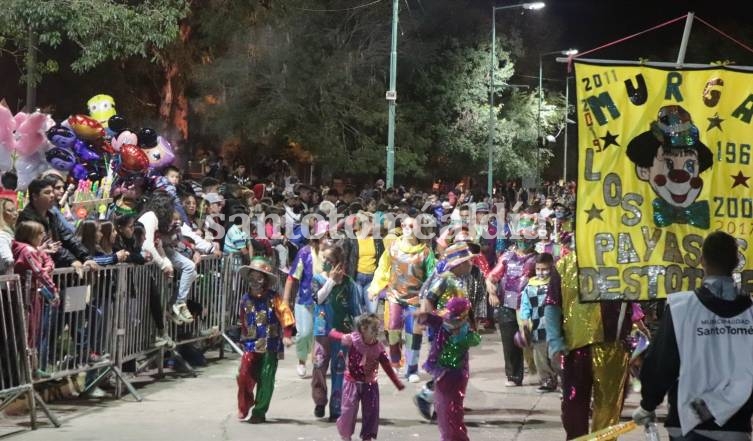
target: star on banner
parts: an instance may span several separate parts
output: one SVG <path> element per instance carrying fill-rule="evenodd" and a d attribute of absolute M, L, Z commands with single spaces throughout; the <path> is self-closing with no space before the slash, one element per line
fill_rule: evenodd
<path fill-rule="evenodd" d="M 617 142 L 617 138 L 619 134 L 612 135 L 608 130 L 606 134 L 606 135 L 602 137 L 600 137 L 604 142 L 604 147 L 603 145 L 602 151 L 606 150 L 610 145 L 621 146 Z"/>
<path fill-rule="evenodd" d="M 734 181 L 732 188 L 734 188 L 739 185 L 745 186 L 746 188 L 750 188 L 747 182 L 750 178 L 750 177 L 742 175 L 742 171 L 739 171 L 737 175 L 731 175 Z"/>
<path fill-rule="evenodd" d="M 721 123 L 725 120 L 721 118 L 720 118 L 717 112 L 715 115 L 706 119 L 709 121 L 708 129 L 707 127 L 707 132 L 716 127 L 717 128 L 721 131 L 723 130 L 721 126 Z"/>
<path fill-rule="evenodd" d="M 591 221 L 593 219 L 599 219 L 603 221 L 601 214 L 604 210 L 605 209 L 598 209 L 595 204 L 592 204 L 592 205 L 591 209 L 585 211 L 588 215 L 587 223 Z"/>

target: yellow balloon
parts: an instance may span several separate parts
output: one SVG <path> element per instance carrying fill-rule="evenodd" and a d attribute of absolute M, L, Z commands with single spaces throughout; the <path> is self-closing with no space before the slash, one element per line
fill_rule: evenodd
<path fill-rule="evenodd" d="M 90 98 L 87 102 L 87 106 L 91 117 L 99 122 L 104 128 L 108 128 L 108 121 L 112 116 L 117 114 L 115 107 L 115 101 L 111 96 L 103 94 L 99 94 Z"/>

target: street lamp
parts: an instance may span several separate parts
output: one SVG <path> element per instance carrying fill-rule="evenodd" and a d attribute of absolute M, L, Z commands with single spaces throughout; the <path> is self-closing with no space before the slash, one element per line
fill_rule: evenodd
<path fill-rule="evenodd" d="M 537 125 L 537 174 L 536 179 L 537 185 L 539 184 L 540 174 L 540 150 L 544 143 L 541 133 L 541 120 L 543 92 L 543 63 L 542 61 L 544 56 L 558 54 L 570 57 L 578 53 L 578 49 L 569 49 L 567 50 L 553 51 L 539 54 L 539 71 L 538 102 Z M 567 130 L 567 114 L 569 109 L 568 94 L 569 90 L 567 80 L 566 82 L 566 100 L 565 123 L 565 130 Z M 567 137 L 567 132 L 564 136 Z"/>
<path fill-rule="evenodd" d="M 487 191 L 489 198 L 493 198 L 493 158 L 496 116 L 494 110 L 494 74 L 497 62 L 496 55 L 496 10 L 519 8 L 529 10 L 539 10 L 545 7 L 545 2 L 533 2 L 531 3 L 525 3 L 493 7 L 492 22 L 492 39 L 490 65 L 490 86 L 489 101 L 490 105 L 489 116 L 489 129 L 488 154 L 487 187 Z"/>

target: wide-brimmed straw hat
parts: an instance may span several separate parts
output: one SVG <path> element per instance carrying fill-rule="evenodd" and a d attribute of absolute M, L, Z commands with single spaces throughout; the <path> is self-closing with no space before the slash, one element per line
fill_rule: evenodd
<path fill-rule="evenodd" d="M 268 259 L 261 256 L 253 257 L 248 265 L 240 266 L 239 271 L 242 278 L 247 278 L 251 271 L 256 271 L 266 275 L 268 284 L 273 284 L 277 282 L 277 276 L 274 271 L 274 268 Z"/>

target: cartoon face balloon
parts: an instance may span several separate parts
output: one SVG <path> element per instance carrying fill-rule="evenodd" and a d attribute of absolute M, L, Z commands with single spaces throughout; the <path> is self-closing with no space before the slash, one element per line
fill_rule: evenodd
<path fill-rule="evenodd" d="M 58 125 L 51 127 L 47 132 L 47 137 L 50 142 L 56 147 L 63 149 L 72 149 L 77 139 L 75 133 L 69 128 Z"/>
<path fill-rule="evenodd" d="M 112 148 L 115 152 L 119 152 L 123 145 L 136 145 L 138 141 L 136 134 L 126 129 L 111 140 L 111 144 Z"/>
<path fill-rule="evenodd" d="M 105 136 L 105 130 L 99 122 L 85 115 L 73 115 L 67 119 L 68 124 L 78 137 L 89 142 L 93 142 Z"/>
<path fill-rule="evenodd" d="M 59 147 L 54 147 L 46 152 L 45 151 L 45 156 L 48 163 L 54 168 L 61 171 L 70 171 L 77 163 L 77 158 L 71 150 Z"/>
<path fill-rule="evenodd" d="M 87 106 L 91 117 L 100 123 L 102 127 L 107 128 L 109 119 L 117 113 L 114 100 L 111 96 L 103 94 L 99 94 L 90 98 L 87 102 Z"/>
<path fill-rule="evenodd" d="M 152 148 L 142 148 L 148 157 L 150 165 L 150 169 L 155 170 L 160 170 L 172 164 L 175 158 L 175 155 L 169 142 L 161 136 L 158 135 L 156 145 Z"/>

